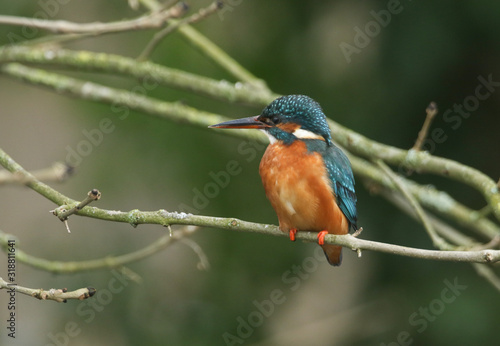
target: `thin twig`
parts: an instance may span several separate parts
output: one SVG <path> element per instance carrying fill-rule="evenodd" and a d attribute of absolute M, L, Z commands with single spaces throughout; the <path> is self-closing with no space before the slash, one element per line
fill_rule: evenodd
<path fill-rule="evenodd" d="M 333 138 L 351 153 L 372 159 L 380 159 L 388 164 L 396 166 L 400 169 L 405 169 L 416 170 L 420 173 L 428 173 L 446 177 L 472 187 L 481 193 L 492 208 L 496 218 L 500 221 L 500 193 L 496 183 L 490 177 L 478 170 L 455 161 L 440 157 L 434 156 L 425 151 L 405 150 L 376 142 L 337 123 L 328 119 L 332 132 Z"/>
<path fill-rule="evenodd" d="M 68 299 L 83 300 L 92 297 L 96 293 L 96 289 L 91 287 L 83 288 L 74 291 L 68 292 L 67 288 L 59 289 L 55 289 L 53 288 L 48 290 L 40 289 L 34 289 L 8 283 L 0 277 L 0 289 L 6 289 L 12 292 L 13 291 L 30 296 L 36 298 L 40 300 L 52 300 L 58 302 L 62 302 L 66 303 Z"/>
<path fill-rule="evenodd" d="M 435 102 L 431 102 L 427 108 L 426 109 L 426 118 L 423 125 L 421 130 L 420 130 L 416 141 L 413 147 L 413 150 L 420 151 L 424 142 L 426 138 L 431 124 L 438 112 L 438 110 L 437 106 Z"/>
<path fill-rule="evenodd" d="M 444 250 L 450 250 L 454 249 L 454 247 L 437 234 L 420 204 L 416 201 L 415 197 L 410 193 L 404 184 L 400 181 L 400 177 L 395 174 L 384 162 L 380 160 L 376 160 L 376 164 L 387 174 L 394 183 L 398 189 L 409 202 L 414 209 L 431 239 L 434 245 L 438 248 Z"/>
<path fill-rule="evenodd" d="M 500 291 L 500 279 L 496 273 L 495 273 L 491 267 L 483 264 L 473 263 L 475 264 L 472 264 L 477 273 L 488 281 L 499 291 Z"/>
<path fill-rule="evenodd" d="M 258 78 L 240 64 L 214 43 L 194 28 L 189 25 L 184 25 L 177 30 L 192 46 L 209 59 L 232 75 L 239 81 L 252 85 L 256 90 L 265 91 L 270 91 L 264 81 Z M 156 10 L 162 6 L 157 0 L 143 0 L 143 4 L 151 10 Z M 170 19 L 170 23 L 176 23 L 176 19 Z"/>
<path fill-rule="evenodd" d="M 180 241 L 188 246 L 195 252 L 199 259 L 198 265 L 197 266 L 199 270 L 209 270 L 210 268 L 210 264 L 208 260 L 208 258 L 201 247 L 196 242 L 191 239 L 187 238 L 182 238 Z"/>
<path fill-rule="evenodd" d="M 136 251 L 113 257 L 106 257 L 92 260 L 80 261 L 54 261 L 41 258 L 30 255 L 16 247 L 16 260 L 36 268 L 50 272 L 61 274 L 64 273 L 71 273 L 108 268 L 119 268 L 125 275 L 134 277 L 134 281 L 137 281 L 137 275 L 132 275 L 129 269 L 125 269 L 124 265 L 136 262 L 159 252 L 194 232 L 198 228 L 194 226 L 187 226 L 181 228 L 175 232 L 173 237 L 168 234 L 166 234 L 145 247 Z M 9 239 L 16 239 L 13 235 L 5 233 L 0 230 L 0 245 L 3 249 L 7 244 Z"/>
<path fill-rule="evenodd" d="M 151 55 L 154 50 L 161 42 L 164 38 L 177 29 L 182 26 L 187 24 L 191 24 L 199 21 L 207 17 L 215 12 L 223 6 L 223 2 L 219 1 L 215 1 L 210 5 L 208 7 L 200 9 L 198 12 L 188 17 L 178 21 L 166 27 L 154 35 L 153 39 L 152 39 L 137 58 L 138 61 L 144 61 L 148 59 Z"/>
<path fill-rule="evenodd" d="M 55 162 L 52 166 L 43 169 L 32 171 L 33 176 L 37 179 L 41 181 L 53 181 L 60 182 L 64 181 L 74 173 L 74 168 L 64 163 L 59 162 Z M 26 183 L 21 180 L 18 176 L 14 175 L 7 171 L 0 171 L 0 185 L 7 184 L 15 183 L 24 185 Z"/>
<path fill-rule="evenodd" d="M 57 208 L 49 212 L 51 212 L 56 216 L 62 221 L 67 220 L 70 215 L 77 213 L 81 210 L 87 205 L 94 201 L 100 200 L 101 196 L 101 192 L 97 189 L 91 189 L 88 193 L 86 198 L 82 201 L 73 207 L 65 210 L 66 206 Z"/>
<path fill-rule="evenodd" d="M 441 236 L 458 246 L 457 250 L 468 250 L 472 248 L 477 250 L 476 246 L 481 245 L 478 241 L 470 237 L 466 236 L 453 227 L 432 215 L 427 215 L 427 219 L 431 222 L 435 231 Z M 388 188 L 382 186 L 378 186 L 378 189 L 374 189 L 376 193 L 382 196 L 401 210 L 416 220 L 421 220 L 409 201 L 409 200 L 402 195 L 393 193 L 393 191 Z"/>
<path fill-rule="evenodd" d="M 153 12 L 143 16 L 134 19 L 107 23 L 96 22 L 90 23 L 77 23 L 60 20 L 55 21 L 51 20 L 29 18 L 12 16 L 0 15 L 0 24 L 30 27 L 49 31 L 55 33 L 89 34 L 96 35 L 134 30 L 151 29 L 162 27 L 168 19 L 178 17 L 184 15 L 184 5 L 180 6 L 175 6 L 167 10 L 158 12 Z"/>
<path fill-rule="evenodd" d="M 445 192 L 438 190 L 434 187 L 429 185 L 420 185 L 413 181 L 400 176 L 399 181 L 404 183 L 406 187 L 421 205 L 435 213 L 441 215 L 462 225 L 484 238 L 491 239 L 500 233 L 500 227 L 495 223 L 487 218 L 478 218 L 477 211 L 471 209 L 458 202 Z M 366 181 L 380 185 L 392 191 L 397 189 L 393 181 L 377 166 L 368 161 L 347 153 L 356 176 Z"/>

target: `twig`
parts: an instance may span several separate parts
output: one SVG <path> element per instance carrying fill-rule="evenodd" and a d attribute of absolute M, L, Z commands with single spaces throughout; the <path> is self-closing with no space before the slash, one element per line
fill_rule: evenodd
<path fill-rule="evenodd" d="M 404 169 L 416 170 L 421 173 L 429 173 L 434 174 L 452 179 L 472 187 L 481 193 L 492 208 L 496 218 L 500 221 L 500 196 L 499 189 L 491 178 L 478 170 L 449 159 L 430 155 L 429 153 L 422 151 L 408 150 L 408 151 L 373 141 L 333 121 L 329 120 L 330 127 L 332 131 L 333 138 L 351 153 L 372 159 L 381 159 L 386 163 Z"/>
<path fill-rule="evenodd" d="M 180 241 L 188 246 L 195 252 L 199 259 L 198 265 L 197 266 L 199 270 L 209 270 L 210 268 L 210 264 L 206 255 L 203 250 L 196 242 L 191 239 L 187 238 L 182 238 Z"/>
<path fill-rule="evenodd" d="M 33 176 L 37 179 L 41 181 L 54 181 L 61 182 L 65 180 L 74 173 L 74 168 L 64 163 L 56 162 L 50 167 L 43 169 L 32 171 Z M 20 179 L 16 175 L 12 175 L 10 172 L 4 171 L 0 171 L 0 185 L 13 183 L 24 184 L 26 183 Z"/>
<path fill-rule="evenodd" d="M 404 182 L 406 187 L 422 206 L 434 212 L 458 223 L 464 226 L 485 238 L 491 239 L 500 233 L 500 227 L 496 224 L 487 218 L 478 218 L 477 211 L 471 209 L 458 202 L 446 193 L 438 190 L 434 187 L 429 185 L 422 186 L 399 175 L 399 181 Z M 351 161 L 352 167 L 356 175 L 366 181 L 375 183 L 391 190 L 397 189 L 393 182 L 380 168 L 365 160 L 348 153 L 349 160 Z"/>
<path fill-rule="evenodd" d="M 489 243 L 478 246 L 475 244 L 473 239 L 466 237 L 448 225 L 430 215 L 427 217 L 432 223 L 436 231 L 454 243 L 459 245 L 458 249 L 478 250 L 481 249 L 496 248 L 500 239 L 499 237 L 494 237 Z M 487 265 L 483 264 L 471 263 L 478 274 L 482 276 L 493 285 L 496 289 L 500 291 L 500 279 L 492 269 Z M 387 191 L 382 191 L 382 195 L 391 202 L 397 205 L 404 211 L 413 217 L 418 218 L 413 208 L 409 204 L 408 200 L 400 196 L 395 195 Z"/>
<path fill-rule="evenodd" d="M 92 297 L 96 293 L 96 289 L 89 287 L 85 288 L 81 288 L 77 290 L 69 292 L 66 288 L 60 289 L 55 289 L 53 288 L 49 290 L 38 289 L 34 289 L 7 283 L 7 282 L 0 277 L 0 289 L 7 289 L 10 291 L 14 290 L 16 292 L 20 293 L 36 298 L 40 300 L 52 300 L 58 302 L 62 302 L 66 303 L 68 299 L 83 300 Z"/>
<path fill-rule="evenodd" d="M 490 266 L 475 263 L 473 264 L 472 264 L 477 273 L 488 281 L 499 291 L 500 291 L 500 279 Z"/>
<path fill-rule="evenodd" d="M 180 27 L 187 24 L 191 24 L 201 20 L 214 13 L 223 6 L 223 2 L 219 1 L 212 2 L 212 4 L 205 8 L 200 9 L 198 12 L 182 20 L 177 21 L 174 23 L 166 27 L 154 35 L 153 39 L 152 39 L 137 58 L 138 61 L 144 61 L 148 59 L 154 50 L 161 42 L 165 37 Z"/>
<path fill-rule="evenodd" d="M 34 19 L 30 18 L 0 15 L 0 24 L 4 24 L 11 25 L 29 27 L 45 30 L 55 33 L 59 33 L 88 34 L 97 35 L 105 33 L 113 33 L 133 30 L 152 29 L 162 27 L 168 19 L 182 16 L 184 12 L 184 6 L 179 5 L 164 11 L 154 12 L 148 14 L 134 19 L 107 23 L 94 22 L 92 23 L 77 23 L 60 20 L 55 21 L 42 19 Z"/>
<path fill-rule="evenodd" d="M 419 132 L 418 137 L 413 147 L 413 150 L 420 151 L 424 142 L 426 138 L 431 124 L 438 112 L 438 110 L 437 106 L 435 102 L 431 102 L 427 108 L 426 109 L 426 118 L 423 125 L 421 130 Z"/>
<path fill-rule="evenodd" d="M 448 224 L 431 215 L 427 215 L 427 219 L 431 222 L 435 231 L 441 236 L 447 239 L 451 242 L 459 246 L 457 249 L 466 250 L 474 248 L 479 244 L 476 240 L 463 234 Z M 396 206 L 404 212 L 416 220 L 420 220 L 420 219 L 415 210 L 411 205 L 408 199 L 398 194 L 394 194 L 392 190 L 382 186 L 379 186 L 375 193 L 382 195 L 387 200 Z"/>
<path fill-rule="evenodd" d="M 62 206 L 51 211 L 49 211 L 56 216 L 62 221 L 66 221 L 70 215 L 77 213 L 81 210 L 87 205 L 94 201 L 100 200 L 101 196 L 101 192 L 96 189 L 91 189 L 88 193 L 86 198 L 82 201 L 73 207 L 66 209 L 66 206 Z"/>
<path fill-rule="evenodd" d="M 436 233 L 432 225 L 429 221 L 425 212 L 420 205 L 406 187 L 400 180 L 400 177 L 395 174 L 387 165 L 380 160 L 376 160 L 377 165 L 387 174 L 394 183 L 398 189 L 409 202 L 422 222 L 435 247 L 444 250 L 451 250 L 455 247 L 448 243 Z"/>
<path fill-rule="evenodd" d="M 214 43 L 208 39 L 202 34 L 192 27 L 188 25 L 183 25 L 178 31 L 192 46 L 209 59 L 221 67 L 238 80 L 253 86 L 255 90 L 266 91 L 270 91 L 264 81 L 258 78 L 240 64 Z M 156 10 L 162 6 L 155 0 L 143 0 L 143 4 L 151 10 Z M 176 24 L 176 19 L 172 19 L 169 22 Z"/>
<path fill-rule="evenodd" d="M 61 274 L 62 273 L 71 273 L 108 268 L 119 268 L 130 277 L 130 271 L 123 269 L 125 264 L 134 263 L 148 257 L 163 250 L 177 241 L 189 235 L 198 228 L 194 226 L 185 226 L 175 232 L 174 238 L 167 234 L 159 238 L 146 247 L 123 255 L 83 261 L 53 261 L 42 258 L 32 256 L 16 247 L 16 260 L 36 268 L 50 272 Z M 5 247 L 9 239 L 13 239 L 16 237 L 0 231 L 0 246 Z M 138 281 L 135 277 L 133 281 Z"/>

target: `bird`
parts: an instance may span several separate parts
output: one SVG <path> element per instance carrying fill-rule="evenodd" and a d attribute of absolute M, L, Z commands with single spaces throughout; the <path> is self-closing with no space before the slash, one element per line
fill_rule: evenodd
<path fill-rule="evenodd" d="M 344 152 L 333 143 L 330 129 L 323 110 L 318 102 L 306 95 L 286 95 L 276 99 L 263 109 L 260 115 L 228 121 L 209 126 L 210 128 L 229 129 L 259 129 L 269 137 L 269 143 L 259 165 L 259 171 L 266 195 L 277 215 L 280 230 L 289 234 L 290 240 L 295 241 L 297 231 L 318 232 L 317 239 L 325 254 L 330 265 L 339 266 L 342 260 L 342 247 L 325 243 L 324 239 L 327 234 L 345 235 L 349 233 L 350 229 L 357 230 L 357 217 L 355 183 L 350 162 Z"/>

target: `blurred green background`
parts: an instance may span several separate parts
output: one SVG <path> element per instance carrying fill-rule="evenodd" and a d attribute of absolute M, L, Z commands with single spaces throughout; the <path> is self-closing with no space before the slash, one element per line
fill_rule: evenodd
<path fill-rule="evenodd" d="M 139 285 L 106 270 L 56 276 L 18 263 L 17 283 L 30 287 L 96 287 L 101 293 L 92 301 L 57 304 L 17 295 L 18 325 L 16 340 L 6 338 L 5 322 L 1 323 L 0 342 L 15 345 L 139 345 L 484 345 L 498 342 L 497 324 L 500 319 L 498 292 L 466 264 L 434 262 L 365 252 L 361 258 L 345 249 L 342 267 L 332 268 L 317 253 L 318 246 L 260 235 L 201 228 L 191 238 L 203 249 L 212 267 L 207 271 L 197 269 L 198 256 L 182 241 L 148 259 L 128 266 L 144 280 Z M 370 138 L 401 148 L 411 148 L 422 124 L 428 103 L 435 100 L 441 110 L 432 127 L 443 129 L 447 139 L 430 150 L 432 154 L 451 158 L 476 168 L 497 180 L 499 176 L 499 91 L 494 91 L 458 122 L 454 108 L 476 92 L 480 76 L 500 82 L 499 3 L 491 1 L 232 1 L 227 8 L 195 26 L 279 94 L 306 94 L 317 100 L 330 118 Z M 121 121 L 109 106 L 65 97 L 0 75 L 0 146 L 28 170 L 42 168 L 62 160 L 85 139 L 84 132 L 97 128 L 102 118 L 111 118 L 116 127 L 78 163 L 76 175 L 64 183 L 51 185 L 74 199 L 82 199 L 90 188 L 99 188 L 104 196 L 95 206 L 121 210 L 179 210 L 181 205 L 193 206 L 195 196 L 214 180 L 210 174 L 226 170 L 227 162 L 236 161 L 242 172 L 231 177 L 230 183 L 198 209 L 201 215 L 236 217 L 248 221 L 277 224 L 277 219 L 262 189 L 257 165 L 264 150 L 238 151 L 243 140 L 219 135 L 215 131 L 181 125 L 134 112 Z M 19 238 L 17 246 L 31 254 L 53 260 L 82 260 L 122 254 L 146 246 L 166 232 L 159 225 L 138 227 L 78 217 L 70 218 L 71 235 L 48 211 L 55 206 L 29 189 L 2 185 L 0 201 L 0 229 Z M 423 228 L 377 195 L 372 194 L 357 181 L 359 223 L 364 229 L 363 238 L 422 248 L 433 247 Z M 39 11 L 54 11 L 54 18 L 79 22 L 110 21 L 137 16 L 124 1 L 52 1 L 2 2 L 1 14 L 31 17 Z M 174 32 L 154 53 L 152 61 L 206 76 L 233 81 L 230 76 L 209 62 Z M 69 44 L 70 48 L 137 56 L 155 31 L 143 31 L 92 38 Z M 187 104 L 234 118 L 259 114 L 260 109 L 224 103 L 159 86 L 148 92 L 148 96 Z M 417 180 L 450 192 L 458 200 L 478 210 L 485 205 L 481 195 L 465 186 L 430 176 L 417 176 Z M 131 79 L 95 74 L 70 74 L 132 91 L 141 84 Z M 5 45 L 9 33 L 23 34 L 20 27 L 0 26 L 0 39 Z M 0 291 L 0 320 L 7 319 L 7 294 Z M 356 49 L 347 59 L 341 48 L 348 45 Z M 454 121 L 442 117 L 448 109 L 453 111 Z M 193 10 L 210 2 L 192 1 Z M 384 25 L 374 25 L 375 17 L 385 18 Z M 0 273 L 6 273 L 6 265 L 0 264 Z M 372 37 L 360 37 L 368 30 Z"/>

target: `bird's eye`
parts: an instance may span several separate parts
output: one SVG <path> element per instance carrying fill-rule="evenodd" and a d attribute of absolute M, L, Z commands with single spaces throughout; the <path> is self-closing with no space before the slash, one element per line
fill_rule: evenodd
<path fill-rule="evenodd" d="M 272 116 L 274 117 L 270 117 L 272 118 L 270 119 L 273 124 L 275 124 L 275 125 L 280 123 L 280 118 L 277 116 Z"/>

